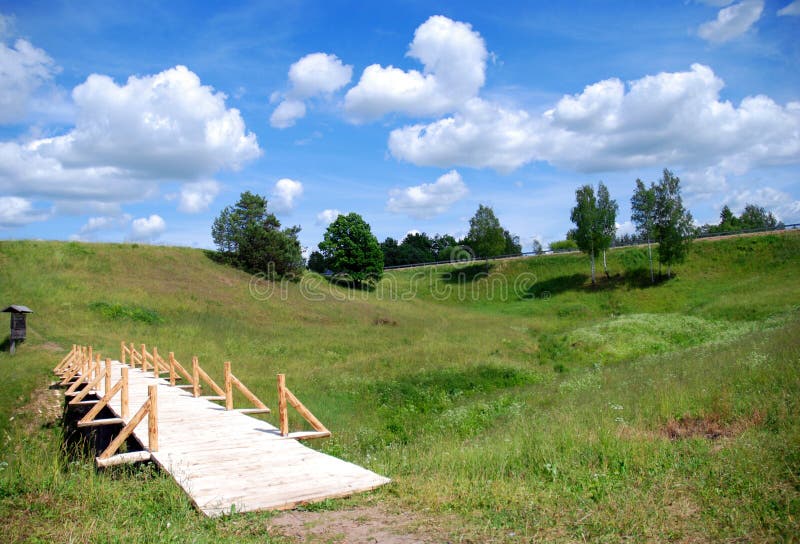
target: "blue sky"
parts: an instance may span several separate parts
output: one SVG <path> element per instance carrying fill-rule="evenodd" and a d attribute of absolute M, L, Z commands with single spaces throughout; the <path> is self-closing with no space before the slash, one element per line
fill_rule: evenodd
<path fill-rule="evenodd" d="M 698 222 L 715 221 L 723 204 L 739 212 L 746 202 L 764 206 L 786 222 L 800 222 L 800 2 L 751 0 L 678 2 L 262 2 L 0 2 L 0 237 L 148 242 L 211 248 L 210 227 L 214 217 L 246 189 L 265 195 L 284 225 L 301 225 L 301 243 L 313 251 L 336 212 L 359 212 L 378 236 L 402 239 L 409 230 L 463 235 L 478 204 L 492 205 L 504 226 L 519 236 L 528 251 L 534 238 L 546 242 L 564 238 L 577 185 L 604 181 L 620 205 L 619 228 L 630 232 L 629 201 L 636 178 L 656 180 L 665 166 L 681 177 L 685 201 Z"/>

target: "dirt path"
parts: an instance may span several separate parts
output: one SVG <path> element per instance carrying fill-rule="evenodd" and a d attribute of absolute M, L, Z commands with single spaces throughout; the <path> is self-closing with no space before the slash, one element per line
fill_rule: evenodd
<path fill-rule="evenodd" d="M 443 529 L 431 524 L 429 520 L 415 514 L 391 512 L 381 506 L 373 505 L 349 510 L 316 512 L 300 511 L 290 511 L 279 515 L 271 520 L 272 528 L 276 533 L 290 538 L 295 542 L 313 544 L 321 543 L 340 544 L 428 544 L 448 542 L 447 534 Z"/>

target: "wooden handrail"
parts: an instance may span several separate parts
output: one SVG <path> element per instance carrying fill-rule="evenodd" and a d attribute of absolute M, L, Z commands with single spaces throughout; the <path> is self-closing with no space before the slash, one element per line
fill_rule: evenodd
<path fill-rule="evenodd" d="M 103 408 L 106 407 L 117 393 L 121 393 L 121 405 L 120 409 L 122 418 L 127 418 L 128 414 L 128 367 L 121 367 L 121 379 L 109 389 L 105 393 L 101 400 L 86 414 L 78 422 L 78 427 L 86 426 L 93 421 Z"/>
<path fill-rule="evenodd" d="M 235 386 L 256 408 L 259 412 L 266 413 L 270 413 L 269 408 L 254 394 L 237 378 L 232 374 L 230 360 L 224 363 L 225 387 L 225 392 L 226 410 L 233 410 L 233 387 Z"/>
<path fill-rule="evenodd" d="M 61 370 L 69 365 L 72 360 L 76 355 L 77 351 L 77 345 L 72 343 L 72 349 L 61 361 L 53 370 L 54 373 L 59 374 Z"/>
<path fill-rule="evenodd" d="M 224 399 L 226 394 L 203 369 L 199 365 L 198 359 L 195 355 L 192 360 L 193 368 L 193 395 L 199 398 L 201 386 L 200 381 L 201 379 L 207 383 L 218 396 Z"/>
<path fill-rule="evenodd" d="M 277 374 L 277 380 L 278 384 L 279 406 L 280 430 L 281 435 L 285 437 L 293 437 L 298 439 L 319 438 L 326 437 L 331 435 L 330 431 L 309 411 L 285 385 L 285 374 Z M 287 400 L 297 411 L 317 432 L 313 433 L 289 433 L 288 421 Z"/>
<path fill-rule="evenodd" d="M 148 398 L 131 419 L 103 452 L 98 457 L 98 462 L 108 459 L 117 451 L 122 444 L 131 434 L 139 423 L 143 420 L 146 414 L 148 417 L 148 443 L 147 448 L 150 452 L 154 452 L 158 451 L 158 438 L 157 385 L 150 385 L 148 388 Z"/>
<path fill-rule="evenodd" d="M 193 377 L 189 373 L 175 358 L 173 352 L 169 352 L 169 357 L 170 383 L 172 386 L 176 385 L 176 379 L 180 379 L 182 375 L 182 377 L 187 380 L 190 384 L 194 385 Z M 177 369 L 177 373 L 175 372 Z"/>
<path fill-rule="evenodd" d="M 107 359 L 107 364 L 105 369 L 100 372 L 90 381 L 87 384 L 81 391 L 77 393 L 69 403 L 71 405 L 76 405 L 79 403 L 93 390 L 105 379 L 108 384 L 110 380 L 110 359 Z M 111 387 L 106 387 L 107 392 Z"/>

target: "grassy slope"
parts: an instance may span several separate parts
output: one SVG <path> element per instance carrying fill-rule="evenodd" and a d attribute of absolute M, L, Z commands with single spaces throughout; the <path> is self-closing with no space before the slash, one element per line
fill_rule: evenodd
<path fill-rule="evenodd" d="M 799 457 L 791 444 L 800 443 L 797 414 L 800 292 L 794 274 L 800 253 L 800 235 L 790 234 L 697 243 L 675 279 L 649 287 L 642 248 L 610 252 L 611 279 L 594 288 L 587 285 L 587 259 L 573 255 L 506 261 L 487 268 L 434 268 L 391 273 L 376 292 L 349 294 L 310 275 L 301 285 L 274 286 L 271 297 L 254 295 L 247 275 L 210 262 L 201 251 L 160 247 L 23 242 L 0 242 L 0 300 L 31 306 L 29 340 L 14 359 L 0 353 L 0 433 L 8 437 L 0 450 L 0 509 L 9 511 L 12 539 L 35 533 L 45 539 L 112 540 L 125 531 L 134 531 L 133 541 L 155 531 L 161 540 L 264 541 L 268 515 L 254 514 L 221 521 L 203 521 L 169 480 L 148 470 L 97 475 L 83 461 L 65 465 L 59 459 L 56 428 L 25 434 L 27 415 L 14 413 L 60 357 L 52 344 L 91 343 L 106 355 L 117 356 L 119 339 L 156 345 L 183 361 L 196 354 L 212 376 L 220 377 L 222 360 L 232 360 L 236 374 L 270 405 L 275 405 L 274 375 L 286 371 L 290 388 L 334 431 L 334 438 L 317 446 L 391 476 L 397 482 L 376 496 L 399 507 L 454 513 L 465 523 L 459 532 L 481 539 L 526 535 L 554 539 L 639 539 L 777 537 L 797 531 Z M 703 438 L 671 441 L 660 431 L 666 423 L 685 414 L 704 417 L 741 433 L 712 442 Z M 101 308 L 98 303 L 155 311 L 137 320 Z M 68 532 L 47 522 L 60 510 L 73 514 L 77 524 Z"/>

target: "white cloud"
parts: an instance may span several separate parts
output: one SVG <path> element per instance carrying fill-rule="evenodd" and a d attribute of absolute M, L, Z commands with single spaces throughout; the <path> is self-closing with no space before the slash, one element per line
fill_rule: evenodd
<path fill-rule="evenodd" d="M 292 95 L 303 98 L 307 98 L 320 94 L 333 93 L 349 83 L 352 76 L 352 66 L 343 64 L 341 60 L 334 54 L 314 53 L 305 56 L 290 66 L 289 73 L 289 79 L 292 85 Z"/>
<path fill-rule="evenodd" d="M 19 121 L 25 118 L 30 108 L 36 91 L 51 80 L 53 75 L 59 71 L 51 57 L 43 50 L 35 47 L 25 39 L 17 39 L 11 48 L 4 43 L 0 43 L 0 123 L 7 123 Z M 7 19 L 0 16 L 0 40 L 8 27 Z"/>
<path fill-rule="evenodd" d="M 98 216 L 90 217 L 88 221 L 80 228 L 79 233 L 71 236 L 70 239 L 87 241 L 95 238 L 96 234 L 106 231 L 115 231 L 124 230 L 131 223 L 132 216 L 128 214 L 116 215 Z"/>
<path fill-rule="evenodd" d="M 740 213 L 747 204 L 754 204 L 763 207 L 769 211 L 773 212 L 777 219 L 788 224 L 800 222 L 800 200 L 793 200 L 792 196 L 789 194 L 771 187 L 764 187 L 756 189 L 744 189 L 735 191 L 724 199 L 722 204 L 728 204 L 734 213 Z"/>
<path fill-rule="evenodd" d="M 34 140 L 24 144 L 0 141 L 0 191 L 47 198 L 110 202 L 139 201 L 156 193 L 160 182 L 177 180 L 190 181 L 207 178 L 221 169 L 236 169 L 261 154 L 255 135 L 247 131 L 239 110 L 225 107 L 225 95 L 201 84 L 199 77 L 182 65 L 151 76 L 130 77 L 124 85 L 119 85 L 107 76 L 93 75 L 73 90 L 77 119 L 75 127 L 63 136 Z"/>
<path fill-rule="evenodd" d="M 616 231 L 616 236 L 630 235 L 635 234 L 636 230 L 636 226 L 632 223 L 633 222 L 629 220 L 622 223 L 615 223 Z"/>
<path fill-rule="evenodd" d="M 33 222 L 44 221 L 51 215 L 45 211 L 35 209 L 31 201 L 23 198 L 11 196 L 2 196 L 0 199 L 0 228 L 22 226 Z"/>
<path fill-rule="evenodd" d="M 303 192 L 303 186 L 301 182 L 286 178 L 282 178 L 277 181 L 273 189 L 271 201 L 273 209 L 277 212 L 288 212 L 292 210 L 295 204 L 295 200 L 301 196 Z"/>
<path fill-rule="evenodd" d="M 281 129 L 290 127 L 295 124 L 297 119 L 303 118 L 306 114 L 306 107 L 303 101 L 299 100 L 287 100 L 281 102 L 273 112 L 270 118 L 270 123 L 272 127 Z"/>
<path fill-rule="evenodd" d="M 336 55 L 323 53 L 313 53 L 303 57 L 291 65 L 289 72 L 289 79 L 291 87 L 286 96 L 275 109 L 270 118 L 270 125 L 276 128 L 287 128 L 294 125 L 297 119 L 303 118 L 306 113 L 306 105 L 304 100 L 317 96 L 331 94 L 345 86 L 352 78 L 352 66 L 343 64 Z M 269 101 L 274 102 L 280 98 L 280 93 L 273 93 Z"/>
<path fill-rule="evenodd" d="M 137 218 L 132 221 L 131 228 L 128 239 L 132 241 L 151 242 L 157 239 L 166 229 L 166 223 L 159 215 L 153 214 L 146 218 Z"/>
<path fill-rule="evenodd" d="M 220 192 L 220 184 L 214 180 L 205 180 L 196 182 L 186 183 L 181 186 L 178 210 L 188 213 L 196 213 L 207 210 L 209 206 Z"/>
<path fill-rule="evenodd" d="M 469 101 L 461 110 L 452 116 L 426 125 L 420 124 L 393 130 L 389 138 L 389 149 L 396 158 L 418 165 L 436 166 L 444 168 L 459 165 L 480 168 L 488 167 L 504 172 L 509 172 L 536 158 L 536 149 L 539 139 L 537 123 L 527 112 L 520 110 L 509 110 L 476 97 Z"/>
<path fill-rule="evenodd" d="M 800 16 L 800 0 L 795 0 L 777 12 L 778 16 Z"/>
<path fill-rule="evenodd" d="M 322 226 L 326 226 L 335 221 L 338 216 L 343 214 L 337 209 L 326 209 L 316 215 L 316 224 Z"/>
<path fill-rule="evenodd" d="M 718 12 L 716 19 L 702 24 L 698 29 L 699 36 L 708 41 L 716 43 L 727 42 L 745 33 L 755 23 L 760 19 L 764 6 L 763 0 L 744 0 L 722 9 Z"/>
<path fill-rule="evenodd" d="M 423 71 L 411 70 L 407 71 L 391 66 L 383 67 L 375 63 L 365 69 L 358 84 L 347 92 L 345 99 L 345 110 L 352 121 L 359 122 L 374 120 L 392 111 L 417 116 L 437 115 L 453 111 L 465 102 L 476 95 L 484 83 L 487 54 L 484 40 L 469 24 L 455 21 L 443 16 L 433 16 L 416 29 L 414 39 L 410 45 L 407 56 L 419 60 L 423 65 Z"/>
<path fill-rule="evenodd" d="M 406 214 L 417 219 L 426 219 L 445 212 L 454 203 L 468 195 L 468 190 L 461 177 L 457 171 L 453 170 L 437 178 L 436 183 L 423 184 L 402 189 L 392 189 L 387 204 L 387 209 L 392 212 Z"/>
<path fill-rule="evenodd" d="M 542 161 L 580 171 L 604 171 L 668 165 L 690 169 L 717 167 L 719 173 L 744 173 L 754 166 L 796 163 L 800 158 L 800 102 L 791 102 L 783 107 L 764 95 L 745 97 L 738 106 L 720 99 L 719 94 L 725 83 L 708 67 L 696 64 L 687 72 L 661 73 L 624 84 L 615 78 L 587 86 L 582 93 L 566 96 L 540 117 L 521 110 L 508 108 L 477 98 L 471 100 L 456 114 L 431 123 L 408 126 L 391 131 L 389 149 L 396 158 L 419 165 L 445 167 L 461 165 L 507 172 L 533 161 Z"/>

